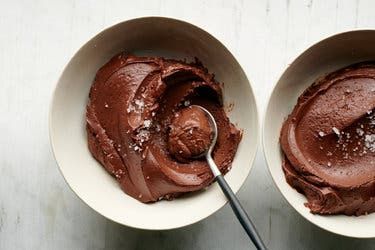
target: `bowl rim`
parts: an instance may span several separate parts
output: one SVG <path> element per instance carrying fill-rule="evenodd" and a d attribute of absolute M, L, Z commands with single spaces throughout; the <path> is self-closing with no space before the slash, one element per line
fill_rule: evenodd
<path fill-rule="evenodd" d="M 351 238 L 355 238 L 368 239 L 375 238 L 375 234 L 371 236 L 369 235 L 364 235 L 350 234 L 342 232 L 335 231 L 331 229 L 326 228 L 315 221 L 310 219 L 303 213 L 295 208 L 295 207 L 287 198 L 283 192 L 280 188 L 278 182 L 271 169 L 272 164 L 269 159 L 272 153 L 267 150 L 265 136 L 267 132 L 265 126 L 269 111 L 270 107 L 270 103 L 276 88 L 280 81 L 282 79 L 289 67 L 302 57 L 309 51 L 313 49 L 317 45 L 339 36 L 346 35 L 351 33 L 364 32 L 375 32 L 375 29 L 367 28 L 356 28 L 354 29 L 349 29 L 328 35 L 324 36 L 316 41 L 310 42 L 306 49 L 299 52 L 288 61 L 279 74 L 279 76 L 273 84 L 271 88 L 272 90 L 267 97 L 266 101 L 267 100 L 262 119 L 262 129 L 261 127 L 262 140 L 261 144 L 262 144 L 263 153 L 267 166 L 268 171 L 277 189 L 282 195 L 282 196 L 293 209 L 306 220 L 311 223 L 324 230 L 335 234 Z M 316 216 L 322 216 L 321 214 Z"/>
<path fill-rule="evenodd" d="M 233 190 L 234 193 L 238 193 L 243 187 L 254 165 L 254 162 L 258 153 L 260 141 L 260 136 L 261 128 L 260 130 L 259 107 L 255 93 L 248 75 L 239 61 L 225 44 L 205 29 L 197 25 L 185 20 L 164 16 L 152 15 L 150 16 L 142 16 L 134 18 L 130 18 L 107 26 L 102 28 L 87 40 L 77 49 L 64 65 L 63 69 L 60 71 L 59 76 L 53 88 L 50 99 L 49 105 L 48 118 L 49 142 L 52 150 L 52 154 L 59 171 L 65 182 L 70 189 L 83 203 L 98 214 L 111 221 L 131 228 L 150 231 L 166 231 L 186 227 L 202 221 L 211 216 L 223 208 L 228 202 L 226 199 L 221 205 L 214 209 L 212 213 L 207 214 L 197 219 L 192 220 L 186 223 L 181 224 L 177 226 L 157 227 L 141 227 L 120 222 L 113 219 L 108 216 L 101 213 L 96 209 L 88 204 L 73 188 L 63 173 L 62 168 L 56 157 L 57 152 L 54 143 L 54 137 L 52 131 L 52 112 L 59 84 L 70 62 L 94 39 L 113 28 L 119 26 L 124 25 L 129 22 L 135 22 L 150 19 L 164 19 L 165 21 L 176 22 L 185 25 L 191 26 L 196 29 L 205 33 L 208 37 L 212 38 L 225 48 L 239 66 L 242 71 L 250 89 L 250 91 L 254 105 L 254 112 L 256 133 L 254 137 L 254 153 L 249 161 L 250 167 L 246 174 L 246 177 L 237 190 Z"/>

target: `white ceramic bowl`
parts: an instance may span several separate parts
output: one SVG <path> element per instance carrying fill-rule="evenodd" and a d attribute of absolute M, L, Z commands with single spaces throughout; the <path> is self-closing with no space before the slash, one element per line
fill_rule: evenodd
<path fill-rule="evenodd" d="M 89 90 L 97 70 L 118 52 L 125 51 L 140 55 L 162 56 L 167 58 L 186 59 L 191 61 L 196 57 L 200 59 L 210 72 L 214 72 L 217 80 L 224 83 L 224 103 L 228 105 L 234 103 L 233 109 L 229 114 L 230 120 L 244 130 L 244 134 L 232 166 L 232 170 L 226 175 L 226 179 L 235 192 L 239 190 L 249 173 L 256 153 L 258 138 L 258 123 L 256 102 L 249 82 L 242 68 L 225 46 L 212 36 L 201 29 L 186 22 L 160 17 L 146 17 L 123 22 L 106 29 L 90 40 L 74 55 L 64 70 L 56 86 L 50 110 L 50 138 L 55 158 L 66 181 L 72 189 L 88 206 L 109 219 L 131 227 L 154 230 L 173 229 L 194 223 L 207 217 L 225 205 L 226 200 L 217 185 L 212 185 L 206 190 L 193 193 L 171 201 L 163 201 L 152 204 L 144 204 L 132 198 L 124 193 L 117 183 L 91 155 L 88 149 L 85 126 L 85 112 Z"/>
<path fill-rule="evenodd" d="M 322 228 L 335 233 L 351 237 L 364 238 L 370 238 L 375 237 L 375 213 L 365 216 L 358 217 L 341 215 L 329 216 L 313 215 L 304 205 L 307 198 L 288 185 L 281 167 L 282 161 L 282 153 L 280 148 L 279 139 L 282 124 L 297 102 L 297 99 L 304 90 L 318 77 L 354 63 L 369 60 L 375 60 L 375 30 L 358 30 L 338 34 L 318 42 L 296 58 L 284 72 L 275 86 L 270 98 L 266 112 L 263 131 L 263 146 L 265 155 L 272 178 L 283 195 L 290 204 L 305 218 L 316 225 Z"/>

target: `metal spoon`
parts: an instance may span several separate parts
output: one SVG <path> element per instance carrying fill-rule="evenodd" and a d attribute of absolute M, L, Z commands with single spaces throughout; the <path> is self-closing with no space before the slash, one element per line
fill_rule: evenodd
<path fill-rule="evenodd" d="M 213 132 L 213 137 L 210 145 L 206 152 L 199 156 L 200 157 L 206 156 L 205 157 L 212 172 L 214 176 L 214 178 L 218 183 L 228 200 L 236 216 L 245 230 L 246 232 L 253 242 L 257 249 L 265 250 L 267 249 L 260 237 L 255 227 L 248 216 L 245 210 L 244 210 L 236 196 L 226 181 L 215 163 L 211 155 L 216 143 L 217 139 L 218 131 L 216 122 L 214 118 L 210 112 L 206 109 L 198 105 L 191 105 L 197 107 L 204 111 L 209 119 Z"/>

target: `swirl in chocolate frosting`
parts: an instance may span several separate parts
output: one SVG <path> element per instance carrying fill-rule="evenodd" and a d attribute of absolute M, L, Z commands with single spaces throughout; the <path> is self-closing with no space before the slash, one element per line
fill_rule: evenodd
<path fill-rule="evenodd" d="M 203 115 L 189 105 L 195 104 L 203 106 L 211 112 L 217 121 L 219 134 L 217 144 L 213 153 L 213 158 L 220 169 L 224 174 L 228 171 L 242 135 L 230 122 L 223 109 L 222 102 L 222 94 L 220 86 L 199 62 L 189 64 L 184 62 L 155 57 L 137 57 L 123 53 L 114 57 L 98 71 L 90 91 L 89 100 L 87 107 L 87 131 L 89 148 L 92 154 L 119 183 L 124 191 L 131 196 L 143 202 L 151 202 L 163 199 L 170 199 L 184 193 L 202 189 L 212 182 L 213 177 L 205 160 L 195 158 L 209 143 L 211 132 Z"/>
<path fill-rule="evenodd" d="M 285 155 L 283 167 L 288 183 L 300 192 L 306 195 L 308 201 L 306 205 L 312 213 L 325 214 L 335 214 L 360 215 L 375 212 L 375 117 L 374 113 L 375 103 L 375 63 L 361 63 L 336 71 L 317 81 L 300 96 L 297 104 L 283 126 L 281 133 L 281 146 Z"/>

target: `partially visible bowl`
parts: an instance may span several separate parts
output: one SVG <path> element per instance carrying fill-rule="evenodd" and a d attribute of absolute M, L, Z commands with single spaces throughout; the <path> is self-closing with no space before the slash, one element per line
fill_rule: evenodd
<path fill-rule="evenodd" d="M 322 228 L 331 232 L 351 237 L 364 238 L 371 238 L 375 237 L 375 213 L 360 217 L 340 215 L 328 216 L 314 215 L 304 205 L 306 198 L 290 186 L 287 183 L 281 166 L 283 157 L 279 142 L 280 132 L 283 122 L 290 113 L 297 102 L 297 99 L 305 89 L 309 87 L 318 77 L 354 63 L 369 60 L 375 60 L 375 30 L 357 30 L 338 34 L 323 40 L 317 43 L 308 49 L 295 59 L 284 72 L 274 88 L 269 100 L 264 122 L 263 135 L 263 145 L 265 156 L 272 178 L 283 195 L 293 208 L 309 221 Z"/>
<path fill-rule="evenodd" d="M 73 57 L 64 70 L 56 86 L 50 109 L 50 135 L 51 143 L 56 160 L 67 183 L 78 196 L 90 207 L 107 218 L 124 225 L 142 229 L 159 230 L 178 228 L 202 220 L 221 208 L 227 202 L 217 185 L 212 185 L 206 190 L 189 194 L 172 201 L 162 201 L 152 204 L 144 204 L 127 195 L 122 191 L 117 183 L 91 155 L 88 149 L 85 127 L 85 112 L 89 90 L 97 70 L 113 56 L 120 52 L 125 51 L 138 55 L 149 55 L 193 61 L 195 57 L 199 58 L 208 69 L 215 74 L 217 81 L 225 83 L 223 91 L 225 105 L 234 104 L 233 109 L 229 114 L 231 121 L 244 130 L 243 137 L 232 166 L 232 170 L 226 175 L 226 179 L 235 192 L 239 190 L 249 173 L 256 153 L 258 138 L 258 123 L 257 108 L 253 92 L 246 76 L 240 65 L 224 45 L 208 33 L 197 27 L 185 22 L 168 18 L 158 17 L 146 17 L 123 22 L 104 30 L 85 44 Z"/>

